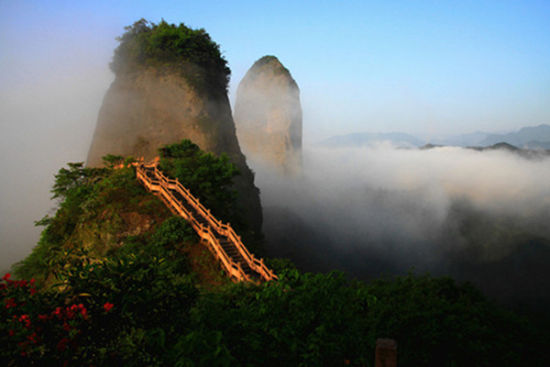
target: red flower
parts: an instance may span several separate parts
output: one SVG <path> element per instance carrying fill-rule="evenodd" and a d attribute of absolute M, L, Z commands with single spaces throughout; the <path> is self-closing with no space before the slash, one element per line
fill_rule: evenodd
<path fill-rule="evenodd" d="M 5 302 L 6 304 L 6 309 L 13 308 L 11 307 L 16 307 L 16 304 L 14 298 L 8 298 L 8 300 L 7 298 Z"/>
<path fill-rule="evenodd" d="M 62 311 L 61 307 L 57 307 L 53 313 L 55 315 L 60 319 L 62 316 Z"/>
<path fill-rule="evenodd" d="M 33 278 L 31 278 L 30 283 L 31 287 L 32 286 L 34 285 L 36 280 Z"/>
<path fill-rule="evenodd" d="M 115 305 L 109 302 L 107 302 L 103 305 L 103 309 L 104 308 L 106 312 L 109 312 L 114 306 Z"/>
<path fill-rule="evenodd" d="M 61 351 L 64 351 L 66 349 L 67 345 L 68 344 L 70 340 L 67 338 L 63 338 L 58 342 L 57 347 L 57 349 Z"/>
<path fill-rule="evenodd" d="M 70 331 L 71 329 L 71 327 L 68 323 L 64 322 L 63 327 L 64 330 L 66 331 Z"/>
<path fill-rule="evenodd" d="M 44 314 L 40 314 L 39 313 L 38 318 L 41 321 L 45 321 L 49 319 L 49 316 Z"/>
<path fill-rule="evenodd" d="M 34 343 L 38 342 L 36 341 L 37 333 L 35 332 L 34 331 L 31 335 L 27 336 L 27 338 L 30 342 Z"/>
<path fill-rule="evenodd" d="M 2 278 L 2 280 L 8 281 L 11 276 L 11 275 L 10 273 L 6 273 Z"/>
<path fill-rule="evenodd" d="M 29 328 L 31 326 L 31 322 L 29 316 L 25 314 L 19 317 L 19 321 L 22 323 L 24 323 L 26 328 Z"/>
<path fill-rule="evenodd" d="M 36 290 L 35 288 L 31 288 L 30 287 L 29 292 L 31 296 L 35 294 L 36 294 Z"/>

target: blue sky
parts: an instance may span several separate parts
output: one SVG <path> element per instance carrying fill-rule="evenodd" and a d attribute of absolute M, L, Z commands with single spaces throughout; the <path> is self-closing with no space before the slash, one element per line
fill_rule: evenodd
<path fill-rule="evenodd" d="M 550 1 L 389 1 L 379 2 L 357 1 L 17 1 L 0 0 L 0 89 L 24 85 L 37 89 L 44 83 L 58 84 L 55 78 L 88 72 L 105 75 L 105 86 L 97 95 L 102 95 L 112 78 L 106 68 L 117 42 L 113 39 L 123 32 L 123 27 L 143 17 L 156 23 L 162 18 L 170 22 L 205 28 L 219 44 L 232 70 L 231 99 L 242 76 L 255 60 L 266 54 L 276 55 L 288 67 L 301 88 L 306 138 L 312 141 L 331 135 L 356 131 L 377 132 L 400 131 L 428 135 L 467 132 L 478 130 L 499 131 L 512 130 L 527 125 L 550 123 Z"/>

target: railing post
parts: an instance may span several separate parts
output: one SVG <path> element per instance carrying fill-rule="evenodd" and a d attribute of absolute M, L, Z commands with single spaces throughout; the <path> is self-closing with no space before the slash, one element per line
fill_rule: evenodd
<path fill-rule="evenodd" d="M 397 367 L 397 344 L 395 340 L 391 339 L 386 339 L 380 338 L 376 340 L 375 361 L 375 367 Z"/>

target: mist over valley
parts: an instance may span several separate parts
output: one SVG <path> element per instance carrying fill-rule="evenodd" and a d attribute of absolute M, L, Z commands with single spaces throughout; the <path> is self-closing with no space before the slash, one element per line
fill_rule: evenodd
<path fill-rule="evenodd" d="M 479 151 L 455 147 L 443 147 L 426 150 L 399 149 L 387 142 L 381 142 L 370 147 L 329 148 L 320 146 L 304 148 L 304 168 L 302 174 L 294 177 L 282 177 L 267 169 L 252 162 L 264 209 L 264 228 L 269 254 L 288 257 L 307 270 L 327 271 L 335 267 L 361 279 L 371 279 L 383 275 L 430 272 L 472 282 L 497 299 L 510 303 L 534 306 L 540 301 L 548 302 L 550 272 L 546 265 L 550 258 L 550 185 L 550 158 L 527 159 L 513 152 L 499 150 Z"/>

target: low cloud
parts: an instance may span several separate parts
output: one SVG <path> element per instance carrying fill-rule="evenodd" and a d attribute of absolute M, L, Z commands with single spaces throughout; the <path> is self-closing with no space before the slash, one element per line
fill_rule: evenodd
<path fill-rule="evenodd" d="M 264 229 L 268 242 L 268 249 L 272 255 L 292 257 L 301 267 L 311 270 L 342 269 L 354 276 L 366 279 L 384 274 L 402 274 L 412 269 L 450 275 L 474 282 L 495 296 L 510 298 L 529 272 L 540 269 L 529 268 L 531 263 L 550 250 L 550 159 L 529 160 L 505 151 L 478 151 L 452 147 L 418 150 L 397 149 L 387 143 L 367 148 L 344 148 L 338 149 L 311 147 L 304 151 L 304 170 L 300 177 L 281 177 L 265 167 L 253 166 L 257 173 L 256 181 L 261 191 L 265 217 Z M 520 262 L 514 271 L 517 277 L 507 281 L 508 287 L 495 286 L 492 277 L 504 270 L 510 261 Z M 531 293 L 536 297 L 543 293 L 538 287 L 546 286 L 546 278 L 537 280 Z M 486 280 L 478 274 L 489 268 Z"/>

